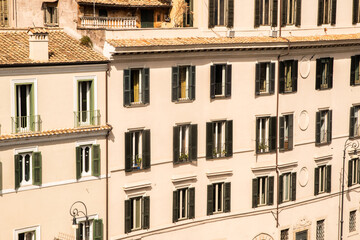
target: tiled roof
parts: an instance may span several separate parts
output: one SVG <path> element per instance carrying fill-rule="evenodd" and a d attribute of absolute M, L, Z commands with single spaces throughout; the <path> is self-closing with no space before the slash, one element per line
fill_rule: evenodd
<path fill-rule="evenodd" d="M 48 34 L 49 31 L 45 28 L 31 28 L 27 31 L 33 33 L 37 33 Z"/>
<path fill-rule="evenodd" d="M 72 38 L 61 30 L 48 30 L 49 44 L 49 61 L 45 63 L 84 63 L 107 61 L 105 57 L 86 46 L 80 44 L 79 40 Z M 12 31 L 0 32 L 0 65 L 32 64 L 39 63 L 43 63 L 45 62 L 35 62 L 29 58 L 29 36 L 27 31 L 14 30 L 16 31 Z M 41 32 L 45 31 L 43 28 Z"/>
<path fill-rule="evenodd" d="M 132 7 L 163 7 L 172 5 L 170 0 L 95 0 L 95 4 L 111 5 L 115 6 Z M 78 3 L 85 4 L 93 4 L 94 0 L 77 0 Z"/>
<path fill-rule="evenodd" d="M 0 141 L 6 140 L 23 139 L 36 137 L 51 136 L 79 133 L 94 132 L 106 130 L 109 131 L 113 128 L 109 125 L 103 125 L 105 126 L 88 127 L 80 128 L 76 128 L 58 129 L 39 132 L 35 132 L 18 134 L 4 135 L 0 135 Z"/>

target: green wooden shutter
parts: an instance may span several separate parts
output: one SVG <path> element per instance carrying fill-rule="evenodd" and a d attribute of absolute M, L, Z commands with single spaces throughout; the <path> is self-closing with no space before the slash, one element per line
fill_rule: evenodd
<path fill-rule="evenodd" d="M 326 192 L 330 193 L 331 191 L 331 165 L 327 166 L 326 167 Z"/>
<path fill-rule="evenodd" d="M 76 230 L 76 240 L 82 240 L 80 234 L 80 230 L 78 227 Z"/>
<path fill-rule="evenodd" d="M 231 120 L 227 121 L 226 120 L 225 131 L 225 145 L 226 157 L 231 157 L 233 154 L 233 121 Z"/>
<path fill-rule="evenodd" d="M 260 63 L 258 63 L 256 64 L 255 75 L 255 95 L 260 95 L 260 73 L 261 69 L 260 71 L 261 67 L 260 69 Z"/>
<path fill-rule="evenodd" d="M 179 217 L 178 214 L 179 216 L 179 204 L 178 191 L 176 190 L 177 191 L 173 191 L 173 223 L 177 222 Z"/>
<path fill-rule="evenodd" d="M 189 99 L 191 100 L 195 100 L 196 94 L 196 67 L 194 66 L 190 66 L 190 80 Z"/>
<path fill-rule="evenodd" d="M 90 87 L 90 124 L 93 125 L 98 124 L 98 121 L 96 118 L 97 121 L 95 121 L 94 102 L 95 101 L 94 94 L 94 89 L 95 85 L 94 81 L 89 81 Z"/>
<path fill-rule="evenodd" d="M 260 152 L 259 145 L 260 138 L 259 133 L 259 123 L 260 119 L 256 119 L 256 153 L 259 153 Z"/>
<path fill-rule="evenodd" d="M 33 82 L 30 86 L 30 130 L 33 131 L 37 130 L 35 124 L 36 124 L 35 119 L 35 98 L 34 94 L 35 88 L 34 90 L 34 85 Z"/>
<path fill-rule="evenodd" d="M 352 164 L 353 160 L 349 160 L 351 161 L 348 161 L 348 187 L 351 187 L 352 185 L 352 169 L 353 171 L 352 166 Z"/>
<path fill-rule="evenodd" d="M 21 174 L 20 169 L 20 155 L 15 155 L 14 158 L 14 163 L 15 175 L 14 173 L 15 177 L 15 189 L 18 189 L 20 186 L 21 179 L 20 179 Z"/>
<path fill-rule="evenodd" d="M 260 26 L 260 0 L 255 0 L 254 17 L 254 27 L 257 28 Z"/>
<path fill-rule="evenodd" d="M 294 136 L 293 131 L 293 114 L 289 114 L 291 115 L 288 115 L 288 121 L 289 119 L 288 125 L 289 123 L 288 128 L 288 150 L 292 150 L 293 148 L 293 134 Z"/>
<path fill-rule="evenodd" d="M 326 120 L 328 121 L 327 128 L 327 143 L 331 143 L 332 139 L 332 110 L 329 110 L 327 116 L 328 119 Z"/>
<path fill-rule="evenodd" d="M 210 79 L 210 98 L 213 99 L 215 98 L 215 81 L 216 69 L 214 65 L 211 66 Z"/>
<path fill-rule="evenodd" d="M 258 179 L 256 178 L 255 177 L 252 181 L 252 208 L 256 208 L 258 205 Z"/>
<path fill-rule="evenodd" d="M 272 18 L 272 27 L 277 27 L 277 23 L 278 19 L 277 20 L 278 14 L 278 0 L 273 0 Z"/>
<path fill-rule="evenodd" d="M 192 161 L 196 161 L 197 159 L 197 150 L 198 138 L 197 140 L 198 131 L 197 124 L 194 124 L 189 126 L 189 160 Z"/>
<path fill-rule="evenodd" d="M 360 168 L 359 159 L 354 160 L 358 162 L 357 169 L 357 174 L 358 172 L 357 179 L 357 183 L 360 183 Z"/>
<path fill-rule="evenodd" d="M 213 195 L 213 185 L 211 184 L 207 186 L 207 215 L 213 215 L 213 200 L 214 202 Z"/>
<path fill-rule="evenodd" d="M 174 102 L 178 101 L 179 95 L 179 68 L 177 65 L 176 67 L 172 67 L 172 101 Z"/>
<path fill-rule="evenodd" d="M 314 194 L 315 196 L 318 195 L 319 191 L 319 168 L 315 168 L 314 179 Z"/>
<path fill-rule="evenodd" d="M 58 23 L 58 7 L 54 7 L 54 13 L 53 20 L 53 24 L 57 25 Z"/>
<path fill-rule="evenodd" d="M 268 185 L 268 201 L 267 205 L 273 205 L 274 201 L 274 178 L 275 177 L 272 176 L 268 177 L 269 184 Z"/>
<path fill-rule="evenodd" d="M 287 18 L 287 1 L 282 0 L 284 1 L 282 1 L 281 10 L 281 27 L 285 27 L 286 26 Z"/>
<path fill-rule="evenodd" d="M 292 173 L 291 174 L 291 200 L 294 201 L 296 200 L 296 182 L 297 184 L 296 178 L 297 180 L 296 176 L 296 172 Z"/>
<path fill-rule="evenodd" d="M 358 22 L 358 16 L 359 4 L 358 0 L 353 0 L 353 9 L 352 18 L 352 22 L 353 24 L 357 24 Z"/>
<path fill-rule="evenodd" d="M 101 219 L 96 220 L 96 218 L 93 222 L 93 240 L 103 240 L 103 220 Z"/>
<path fill-rule="evenodd" d="M 350 77 L 350 86 L 354 86 L 355 84 L 355 78 L 356 62 L 356 58 L 357 60 L 356 56 L 351 56 L 351 70 L 350 74 L 351 72 Z M 354 0 L 356 1 L 358 0 Z"/>
<path fill-rule="evenodd" d="M 3 188 L 3 175 L 2 166 L 2 162 L 0 162 L 0 194 L 1 196 L 1 192 Z"/>
<path fill-rule="evenodd" d="M 81 178 L 81 159 L 82 161 L 81 156 L 81 147 L 76 147 L 76 178 L 77 180 Z"/>
<path fill-rule="evenodd" d="M 143 223 L 142 228 L 145 229 L 149 229 L 150 225 L 150 197 L 148 196 L 144 197 L 143 198 L 143 208 L 144 212 L 143 217 Z"/>
<path fill-rule="evenodd" d="M 269 152 L 276 151 L 277 145 L 277 141 L 276 137 L 277 133 L 277 124 L 276 117 L 270 117 L 269 122 Z"/>
<path fill-rule="evenodd" d="M 333 86 L 333 66 L 334 58 L 329 58 L 328 62 L 329 60 L 328 76 L 328 87 L 330 90 Z"/>
<path fill-rule="evenodd" d="M 142 92 L 142 102 L 145 104 L 149 104 L 150 102 L 150 87 L 149 83 L 150 77 L 149 68 L 145 68 L 143 69 L 142 70 L 142 81 L 143 85 Z"/>
<path fill-rule="evenodd" d="M 324 11 L 323 13 L 324 0 L 318 0 L 318 26 L 321 26 L 323 23 L 323 17 Z"/>
<path fill-rule="evenodd" d="M 180 142 L 179 137 L 180 131 L 180 127 L 178 126 L 174 126 L 173 129 L 173 163 L 175 164 L 179 163 L 180 150 L 179 148 Z"/>
<path fill-rule="evenodd" d="M 282 62 L 280 62 L 279 69 L 279 93 L 284 93 L 285 91 L 285 64 L 282 60 Z M 284 2 L 286 2 L 285 0 Z"/>
<path fill-rule="evenodd" d="M 208 26 L 209 28 L 213 28 L 215 25 L 215 0 L 209 0 L 209 21 Z"/>
<path fill-rule="evenodd" d="M 124 70 L 123 71 L 123 89 L 124 87 L 123 91 L 124 97 L 123 95 L 124 101 L 124 106 L 130 106 L 131 104 L 131 71 L 130 69 L 126 69 Z"/>
<path fill-rule="evenodd" d="M 151 145 L 150 140 L 151 142 L 150 130 L 143 130 L 142 133 L 142 146 L 143 168 L 145 169 L 149 169 L 151 166 Z"/>
<path fill-rule="evenodd" d="M 100 176 L 101 162 L 101 154 L 100 145 L 97 144 L 92 146 L 92 175 L 98 177 Z"/>
<path fill-rule="evenodd" d="M 226 182 L 225 184 L 224 182 L 224 212 L 230 212 L 231 210 L 231 184 L 230 182 Z"/>
<path fill-rule="evenodd" d="M 283 175 L 280 175 L 279 178 L 279 191 L 278 198 L 278 202 L 280 205 L 283 201 Z"/>
<path fill-rule="evenodd" d="M 193 4 L 194 0 L 190 0 L 190 14 L 189 12 L 190 20 L 190 27 L 193 27 L 194 15 L 194 6 L 193 8 L 194 2 Z"/>
<path fill-rule="evenodd" d="M 284 127 L 284 116 L 280 117 L 279 118 L 279 148 L 282 150 L 284 150 L 284 130 L 285 132 Z"/>
<path fill-rule="evenodd" d="M 337 6 L 337 2 L 336 0 L 332 0 L 331 9 L 331 25 L 335 25 L 336 23 L 336 16 Z"/>
<path fill-rule="evenodd" d="M 132 165 L 133 167 L 132 154 L 132 133 L 130 132 L 125 132 L 125 147 L 124 151 L 125 155 L 125 172 L 131 172 L 133 170 Z"/>
<path fill-rule="evenodd" d="M 315 138 L 315 142 L 316 144 L 320 144 L 320 136 L 321 132 L 320 134 L 321 129 L 320 120 L 320 112 L 316 112 L 316 127 Z"/>
<path fill-rule="evenodd" d="M 320 90 L 321 89 L 321 85 L 322 71 L 321 59 L 316 59 L 316 84 L 315 88 L 316 90 Z M 320 0 L 318 1 L 323 1 L 321 0 Z"/>
<path fill-rule="evenodd" d="M 270 63 L 270 80 L 269 93 L 272 94 L 274 93 L 275 87 L 275 63 Z"/>
<path fill-rule="evenodd" d="M 300 27 L 301 25 L 301 0 L 297 0 L 296 5 L 296 18 L 295 25 L 296 27 Z"/>
<path fill-rule="evenodd" d="M 227 27 L 229 28 L 233 28 L 234 22 L 234 0 L 228 0 L 228 12 Z"/>
<path fill-rule="evenodd" d="M 213 139 L 213 135 L 214 123 L 212 122 L 207 122 L 206 125 L 206 159 L 212 159 L 213 157 Z"/>
<path fill-rule="evenodd" d="M 124 210 L 125 214 L 124 213 L 125 218 L 124 220 L 125 226 L 125 233 L 130 233 L 131 231 L 132 212 L 131 205 L 131 199 L 127 200 L 126 199 L 124 205 L 125 207 L 125 212 Z"/>
<path fill-rule="evenodd" d="M 350 117 L 349 132 L 349 137 L 351 138 L 355 136 L 355 128 L 354 130 L 356 120 L 355 111 L 355 107 L 351 107 L 350 110 Z"/>
<path fill-rule="evenodd" d="M 232 74 L 232 66 L 233 65 L 230 64 L 226 65 L 226 71 L 225 82 L 226 80 L 225 85 L 225 95 L 226 97 L 230 97 L 231 95 L 231 90 Z"/>
<path fill-rule="evenodd" d="M 193 219 L 195 216 L 195 188 L 189 188 L 188 191 L 188 197 L 189 195 L 188 202 L 188 217 L 189 219 Z"/>
<path fill-rule="evenodd" d="M 292 63 L 292 92 L 297 92 L 298 75 L 298 61 L 296 60 L 295 59 Z"/>
<path fill-rule="evenodd" d="M 32 162 L 33 180 L 33 185 L 35 185 L 40 186 L 42 182 L 42 157 L 41 152 L 33 152 L 32 155 Z"/>

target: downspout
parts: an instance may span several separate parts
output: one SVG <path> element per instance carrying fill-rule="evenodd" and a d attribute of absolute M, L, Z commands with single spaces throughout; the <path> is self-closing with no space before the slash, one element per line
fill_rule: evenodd
<path fill-rule="evenodd" d="M 108 161 L 109 163 L 108 154 L 108 147 L 109 135 L 110 131 L 109 131 L 106 136 L 106 240 L 110 239 L 109 238 L 108 234 L 109 224 L 109 180 L 109 176 Z M 109 67 L 109 63 L 105 72 L 105 117 L 106 125 L 108 125 L 108 83 Z"/>

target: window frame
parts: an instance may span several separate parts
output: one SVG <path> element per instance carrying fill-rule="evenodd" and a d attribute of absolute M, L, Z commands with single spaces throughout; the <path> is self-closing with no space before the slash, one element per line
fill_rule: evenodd
<path fill-rule="evenodd" d="M 210 66 L 210 97 L 211 99 L 222 98 L 227 98 L 231 97 L 232 74 L 232 66 L 231 64 L 223 63 L 216 63 Z M 221 94 L 217 93 L 219 90 L 219 83 L 218 79 L 220 75 L 221 75 Z M 219 74 L 218 75 L 219 70 L 218 70 L 220 66 L 221 68 L 221 74 Z"/>
<path fill-rule="evenodd" d="M 317 19 L 318 17 L 318 21 L 317 25 L 319 26 L 326 25 L 335 25 L 336 23 L 336 14 L 337 6 L 336 8 L 337 2 L 336 0 L 318 0 L 318 14 Z M 327 1 L 327 5 L 326 3 Z"/>
<path fill-rule="evenodd" d="M 144 106 L 150 104 L 150 69 L 145 67 L 135 67 L 131 68 L 125 69 L 123 71 L 123 103 L 124 107 L 129 107 Z M 139 71 L 139 78 L 138 76 L 139 87 L 140 91 L 138 91 L 138 101 L 134 103 L 135 99 L 135 90 L 133 81 L 132 74 L 133 71 Z"/>
<path fill-rule="evenodd" d="M 223 27 L 232 28 L 234 23 L 234 0 L 209 0 L 209 12 L 208 19 L 209 21 L 208 26 L 209 28 L 218 27 Z M 223 15 L 223 24 L 220 23 L 221 12 Z M 220 9 L 221 1 L 223 1 L 223 5 L 224 9 Z"/>
<path fill-rule="evenodd" d="M 9 26 L 9 4 L 7 0 L 4 0 L 0 1 L 0 25 L 1 27 L 5 27 Z M 1 4 L 2 3 L 4 4 Z"/>
<path fill-rule="evenodd" d="M 321 219 L 316 222 L 316 240 L 324 240 L 325 238 L 325 219 Z M 322 235 L 322 236 L 320 235 L 321 233 Z"/>
<path fill-rule="evenodd" d="M 296 187 L 297 181 L 296 183 L 297 176 L 296 172 L 288 172 L 281 174 L 279 178 L 279 191 L 278 202 L 279 204 L 296 200 Z M 287 198 L 284 198 L 285 194 L 286 196 L 286 191 L 284 190 L 287 190 Z M 285 189 L 286 187 L 285 180 L 287 180 L 287 189 Z M 286 179 L 285 177 L 286 175 Z"/>
<path fill-rule="evenodd" d="M 50 27 L 54 27 L 59 25 L 58 9 L 58 5 L 55 1 L 55 3 L 47 2 L 48 3 L 44 3 L 44 25 Z M 50 12 L 49 9 L 52 9 Z M 50 19 L 47 18 L 51 17 L 50 18 Z"/>
<path fill-rule="evenodd" d="M 350 187 L 354 185 L 356 185 L 360 183 L 360 162 L 359 158 L 353 158 L 348 161 L 348 187 Z"/>
<path fill-rule="evenodd" d="M 189 219 L 193 219 L 195 216 L 195 188 L 190 186 L 184 186 L 178 188 L 174 191 L 173 192 L 173 223 Z M 183 192 L 185 192 L 185 198 L 183 193 Z"/>
<path fill-rule="evenodd" d="M 172 67 L 172 102 L 186 102 L 193 101 L 195 100 L 196 82 L 196 66 L 190 65 L 178 65 Z M 185 97 L 181 97 L 182 93 L 181 80 L 181 71 L 179 70 L 183 68 L 187 69 L 186 70 L 185 91 Z"/>
<path fill-rule="evenodd" d="M 315 172 L 314 189 L 314 194 L 315 196 L 320 194 L 327 193 L 331 193 L 331 176 L 332 178 L 331 171 L 331 165 L 320 165 L 315 168 Z"/>
<path fill-rule="evenodd" d="M 280 232 L 280 240 L 289 240 L 289 230 L 290 232 L 289 228 L 285 229 L 282 229 Z"/>
<path fill-rule="evenodd" d="M 19 234 L 30 232 L 35 232 L 35 236 L 34 240 L 41 240 L 41 229 L 39 225 L 38 226 L 26 227 L 27 228 L 18 229 L 14 230 L 14 240 L 19 240 Z"/>
<path fill-rule="evenodd" d="M 332 110 L 326 109 L 316 112 L 316 128 L 315 145 L 318 146 L 330 144 L 332 140 Z"/>
<path fill-rule="evenodd" d="M 151 139 L 150 130 L 148 129 L 132 129 L 125 133 L 125 171 L 128 172 L 138 171 L 147 169 L 151 167 L 151 147 L 150 143 Z M 138 150 L 136 155 L 136 145 L 134 145 L 137 140 Z M 136 139 L 136 134 L 138 134 L 138 139 Z M 136 157 L 141 154 L 141 158 Z M 140 164 L 136 161 L 139 160 Z"/>
<path fill-rule="evenodd" d="M 257 117 L 256 120 L 256 141 L 255 148 L 256 154 L 260 154 L 269 153 L 276 151 L 277 145 L 277 141 L 276 139 L 277 135 L 276 130 L 277 132 L 277 122 L 276 117 L 266 116 L 262 116 L 264 117 Z"/>
<path fill-rule="evenodd" d="M 268 61 L 270 62 L 260 62 L 256 63 L 255 76 L 255 94 L 256 96 L 265 95 L 269 95 L 274 94 L 275 88 L 275 74 L 276 70 L 275 68 L 275 64 L 276 63 Z M 264 75 L 264 71 L 265 69 L 265 73 Z M 265 89 L 264 87 L 265 84 Z"/>
<path fill-rule="evenodd" d="M 129 197 L 129 198 L 125 200 L 125 233 L 129 233 L 134 231 L 138 231 L 142 229 L 148 229 L 150 226 L 150 196 L 140 195 L 138 196 Z M 140 208 L 139 212 L 140 218 L 139 220 L 140 226 L 135 228 L 133 227 L 136 220 L 136 218 L 134 218 L 134 211 L 136 211 L 136 204 L 132 204 L 135 200 L 139 199 L 140 201 Z"/>
<path fill-rule="evenodd" d="M 206 159 L 215 159 L 219 158 L 232 157 L 233 153 L 233 120 L 213 120 L 215 121 L 207 122 L 206 130 Z M 219 129 L 221 129 L 221 136 L 219 133 Z M 220 146 L 220 152 L 218 151 Z M 218 127 L 221 125 L 221 128 Z"/>
<path fill-rule="evenodd" d="M 14 166 L 15 184 L 15 191 L 29 186 L 40 186 L 42 183 L 42 156 L 40 151 L 38 151 L 38 147 L 31 147 L 29 148 L 14 149 L 14 153 L 15 167 Z M 19 155 L 29 155 L 29 179 L 24 182 L 25 178 L 25 161 L 20 163 Z M 21 174 L 20 172 L 21 169 Z"/>
<path fill-rule="evenodd" d="M 322 58 L 316 59 L 316 87 L 315 85 L 316 90 L 323 90 L 332 89 L 333 85 L 334 65 L 334 58 L 326 57 L 327 58 Z"/>
<path fill-rule="evenodd" d="M 352 86 L 356 86 L 360 85 L 360 55 L 354 55 L 356 56 L 351 56 L 351 67 L 350 72 L 351 70 L 350 79 L 350 85 Z"/>
<path fill-rule="evenodd" d="M 289 151 L 293 149 L 293 144 L 294 138 L 293 140 L 294 132 L 293 124 L 294 120 L 294 115 L 292 114 L 286 114 L 279 117 L 279 150 L 282 151 Z"/>
<path fill-rule="evenodd" d="M 267 27 L 265 26 L 277 27 L 278 15 L 278 0 L 255 0 L 255 4 L 254 25 L 255 29 L 261 26 Z M 266 1 L 269 1 L 269 5 L 268 12 L 266 15 L 266 11 L 263 7 L 263 6 Z M 267 14 L 269 23 L 264 22 L 264 18 Z"/>
<path fill-rule="evenodd" d="M 231 211 L 231 182 L 223 181 L 219 181 L 221 182 L 214 182 L 208 185 L 207 190 L 207 215 L 219 214 L 229 212 Z"/>
<path fill-rule="evenodd" d="M 274 176 L 258 176 L 252 179 L 252 192 L 253 196 L 252 203 L 252 207 L 254 208 L 273 205 L 274 203 Z"/>
<path fill-rule="evenodd" d="M 354 211 L 350 211 L 349 214 L 349 233 L 356 232 L 357 230 L 356 226 L 357 210 L 352 210 Z M 354 216 L 353 218 L 351 217 Z"/>

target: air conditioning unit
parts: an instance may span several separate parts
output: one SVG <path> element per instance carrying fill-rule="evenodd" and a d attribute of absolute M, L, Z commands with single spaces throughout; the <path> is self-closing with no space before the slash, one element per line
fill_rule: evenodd
<path fill-rule="evenodd" d="M 227 32 L 227 37 L 234 38 L 235 36 L 235 31 L 231 30 Z"/>
<path fill-rule="evenodd" d="M 270 30 L 269 36 L 274 38 L 278 37 L 278 31 L 276 30 Z"/>

